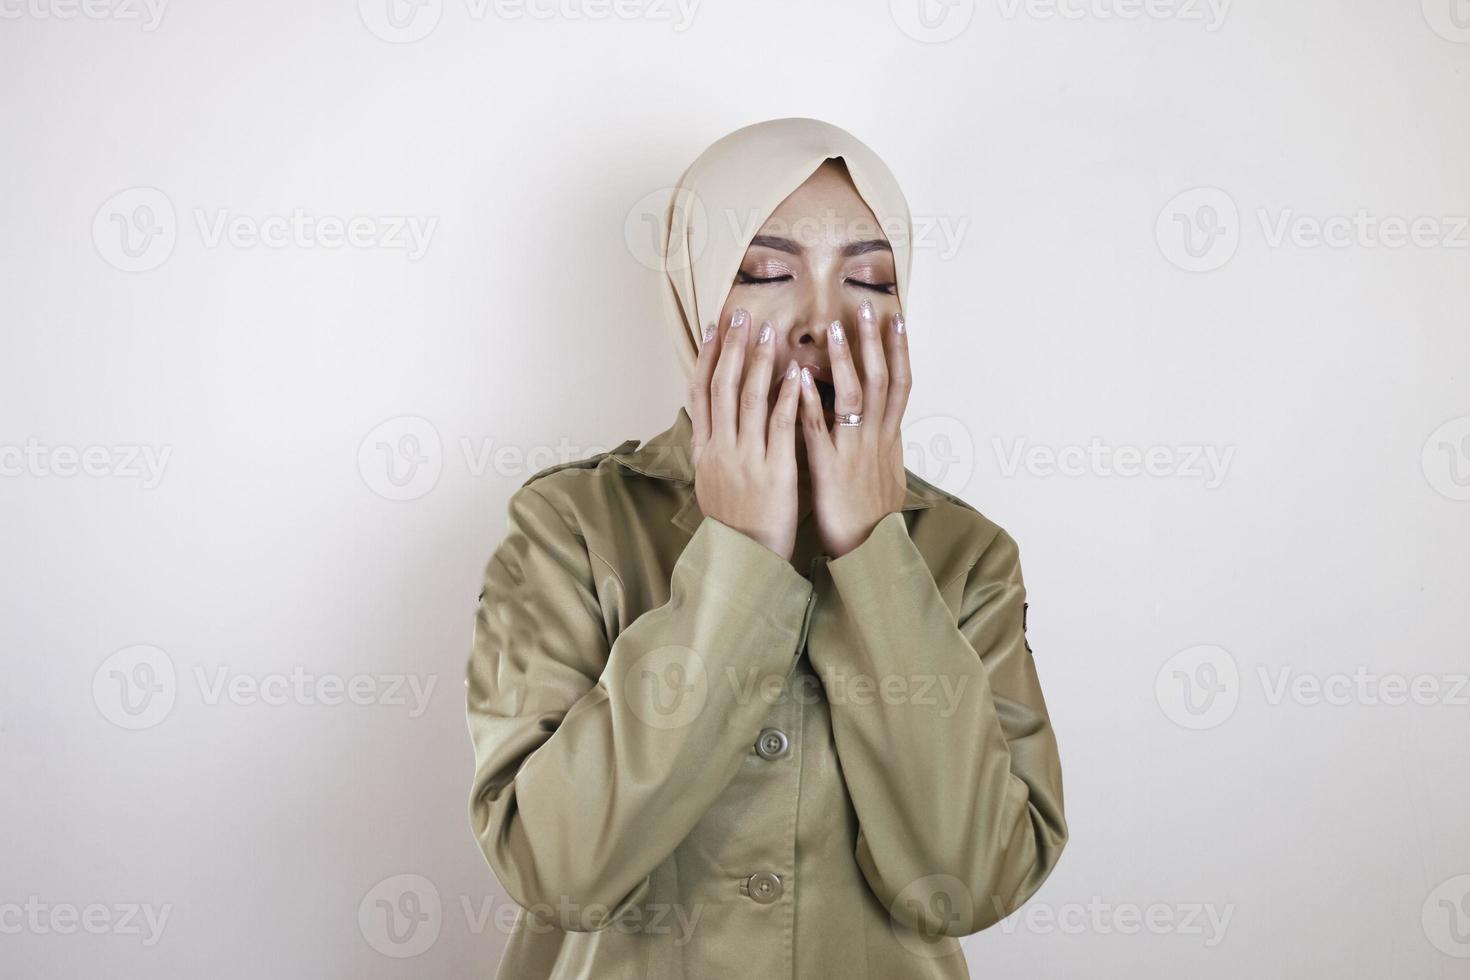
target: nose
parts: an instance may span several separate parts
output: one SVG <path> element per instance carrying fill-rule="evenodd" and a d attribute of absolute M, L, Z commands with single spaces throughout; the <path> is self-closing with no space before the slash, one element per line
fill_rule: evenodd
<path fill-rule="evenodd" d="M 840 296 L 835 291 L 821 290 L 819 294 L 809 298 L 793 321 L 789 338 L 793 350 L 813 348 L 824 353 L 828 344 L 828 326 L 833 320 L 842 319 Z"/>
<path fill-rule="evenodd" d="M 826 325 L 831 319 L 819 321 L 811 317 L 804 316 L 794 319 L 789 335 L 789 341 L 792 352 L 798 355 L 815 351 L 825 352 L 828 341 Z"/>

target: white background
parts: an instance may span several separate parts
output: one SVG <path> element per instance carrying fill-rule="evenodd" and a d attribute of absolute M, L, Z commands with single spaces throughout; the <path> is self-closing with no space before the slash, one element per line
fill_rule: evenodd
<path fill-rule="evenodd" d="M 890 163 L 920 224 L 909 318 L 916 370 L 911 467 L 979 507 L 1020 542 L 1030 600 L 1030 635 L 1062 749 L 1071 844 L 1031 906 L 964 945 L 977 977 L 1464 976 L 1470 962 L 1470 693 L 1465 689 L 1470 498 L 1470 230 L 1470 9 L 1452 0 L 1117 4 L 1119 0 L 932 4 L 725 2 L 612 9 L 432 2 L 391 23 L 382 1 L 73 7 L 64 0 L 0 0 L 0 272 L 4 345 L 0 363 L 0 592 L 0 974 L 29 977 L 490 977 L 502 947 L 505 900 L 470 835 L 463 674 L 483 564 L 503 533 L 505 499 L 535 470 L 665 429 L 683 399 L 638 211 L 716 137 L 758 119 L 808 114 L 848 128 Z M 367 218 L 358 246 L 309 236 L 272 247 L 240 236 L 298 210 L 309 220 Z M 297 670 L 365 688 L 367 704 L 324 703 L 317 690 L 251 693 Z M 424 918 L 403 943 L 385 933 L 378 898 L 412 909 Z M 399 219 L 431 231 L 417 253 L 392 231 Z M 1125 453 L 1155 448 L 1153 472 L 1128 473 Z M 67 452 L 92 448 L 95 465 L 72 474 Z M 168 914 L 160 936 L 129 905 Z M 167 454 L 153 477 L 133 453 Z M 1393 704 L 1396 682 L 1427 695 Z"/>

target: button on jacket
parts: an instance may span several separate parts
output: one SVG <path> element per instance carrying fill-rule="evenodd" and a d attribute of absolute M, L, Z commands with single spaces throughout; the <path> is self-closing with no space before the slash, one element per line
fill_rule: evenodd
<path fill-rule="evenodd" d="M 484 855 L 519 911 L 498 976 L 504 980 L 643 978 L 650 980 L 963 978 L 969 974 L 957 939 L 992 925 L 1032 895 L 1056 865 L 1067 838 L 1057 746 L 1024 630 L 1025 592 L 1015 541 L 972 507 L 909 473 L 903 509 L 881 519 L 863 543 L 837 559 L 821 552 L 812 514 L 802 521 L 791 561 L 700 510 L 694 491 L 688 413 L 682 406 L 673 425 L 640 447 L 633 439 L 610 452 L 548 468 L 525 482 L 509 499 L 507 533 L 486 565 L 467 673 L 467 716 L 476 758 L 470 804 L 471 823 Z"/>

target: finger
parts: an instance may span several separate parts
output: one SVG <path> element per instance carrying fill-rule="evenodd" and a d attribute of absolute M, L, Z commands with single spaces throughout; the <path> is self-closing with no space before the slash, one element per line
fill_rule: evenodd
<path fill-rule="evenodd" d="M 740 385 L 745 353 L 749 316 L 743 308 L 735 308 L 720 343 L 719 359 L 711 381 L 711 439 L 724 441 L 726 445 L 734 446 L 738 434 L 736 410 L 740 395 Z"/>
<path fill-rule="evenodd" d="M 686 397 L 688 412 L 692 423 L 691 436 L 691 450 L 693 461 L 697 461 L 709 437 L 710 427 L 709 383 L 718 354 L 718 345 L 715 341 L 719 332 L 718 323 L 705 324 L 702 340 L 690 380 Z"/>
<path fill-rule="evenodd" d="M 795 430 L 799 418 L 801 386 L 798 365 L 794 358 L 789 360 L 778 396 L 769 416 L 766 458 L 769 463 L 780 459 L 795 462 Z"/>
<path fill-rule="evenodd" d="M 825 464 L 834 448 L 829 434 L 820 395 L 807 368 L 801 368 L 800 413 L 803 435 L 807 450 L 808 468 L 812 469 L 816 464 Z"/>
<path fill-rule="evenodd" d="M 766 320 L 757 333 L 754 345 L 750 351 L 740 399 L 739 436 L 741 440 L 759 440 L 759 454 L 764 456 L 771 375 L 774 356 L 774 326 Z"/>
<path fill-rule="evenodd" d="M 863 395 L 845 331 L 840 320 L 833 320 L 828 327 L 828 345 L 835 392 L 834 411 L 839 414 L 858 413 L 863 410 Z M 836 449 L 862 438 L 856 427 L 838 424 L 831 442 Z"/>
<path fill-rule="evenodd" d="M 900 438 L 902 422 L 913 383 L 906 324 L 901 312 L 895 312 L 885 333 L 887 340 L 889 380 L 887 401 L 882 426 L 883 438 L 896 441 Z"/>
<path fill-rule="evenodd" d="M 858 326 L 861 355 L 864 367 L 862 382 L 864 423 L 856 429 L 869 444 L 876 444 L 883 431 L 884 413 L 888 396 L 889 372 L 884 351 L 884 345 L 872 303 L 865 299 L 859 306 Z"/>

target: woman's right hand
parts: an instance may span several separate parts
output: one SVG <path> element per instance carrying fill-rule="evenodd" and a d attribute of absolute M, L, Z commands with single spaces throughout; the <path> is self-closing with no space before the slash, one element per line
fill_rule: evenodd
<path fill-rule="evenodd" d="M 799 373 L 794 359 L 789 361 L 775 406 L 768 405 L 775 345 L 773 328 L 762 343 L 747 311 L 737 308 L 722 331 L 715 323 L 707 326 L 688 393 L 688 413 L 693 424 L 691 440 L 696 495 L 702 512 L 745 534 L 789 560 L 794 552 L 798 508 L 795 439 L 798 415 Z"/>

